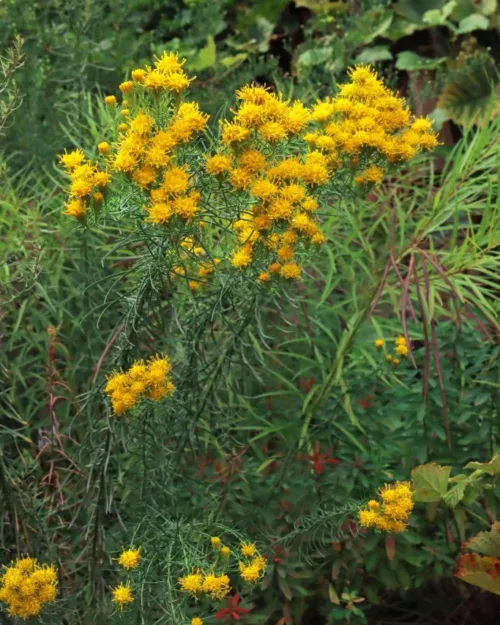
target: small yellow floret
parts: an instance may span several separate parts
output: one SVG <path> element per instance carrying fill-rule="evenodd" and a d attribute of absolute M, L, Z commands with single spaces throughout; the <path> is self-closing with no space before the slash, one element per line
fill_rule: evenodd
<path fill-rule="evenodd" d="M 120 555 L 118 561 L 120 565 L 124 568 L 128 570 L 137 568 L 139 564 L 140 560 L 140 548 L 136 549 L 131 549 L 123 551 Z"/>
<path fill-rule="evenodd" d="M 117 604 L 120 609 L 123 609 L 124 605 L 132 603 L 134 599 L 132 593 L 130 585 L 124 585 L 122 582 L 120 585 L 112 589 L 113 595 L 113 601 Z"/>

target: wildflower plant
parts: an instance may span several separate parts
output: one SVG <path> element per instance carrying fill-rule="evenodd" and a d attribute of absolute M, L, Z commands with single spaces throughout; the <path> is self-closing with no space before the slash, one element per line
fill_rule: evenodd
<path fill-rule="evenodd" d="M 288 100 L 278 91 L 254 83 L 238 89 L 226 120 L 209 120 L 187 93 L 191 79 L 184 72 L 184 63 L 171 53 L 156 58 L 152 67 L 138 68 L 100 108 L 102 123 L 92 140 L 95 148 L 64 155 L 61 161 L 74 179 L 73 171 L 90 163 L 93 174 L 103 171 L 110 179 L 96 205 L 93 177 L 80 198 L 84 210 L 75 223 L 77 236 L 102 232 L 105 261 L 111 266 L 101 314 L 104 318 L 111 309 L 116 325 L 100 360 L 90 393 L 83 398 L 95 428 L 87 441 L 103 481 L 95 480 L 98 503 L 111 474 L 119 491 L 121 518 L 110 530 L 118 544 L 124 544 L 122 520 L 132 543 L 144 546 L 139 567 L 115 566 L 118 582 L 106 586 L 108 603 L 140 611 L 153 620 L 185 625 L 191 621 L 246 616 L 253 606 L 251 598 L 265 589 L 271 617 L 286 603 L 303 596 L 306 579 L 334 597 L 333 590 L 323 584 L 337 561 L 346 567 L 345 579 L 353 579 L 356 565 L 348 555 L 356 550 L 360 524 L 403 539 L 413 506 L 413 490 L 405 482 L 383 488 L 363 511 L 357 502 L 374 488 L 370 476 L 388 474 L 391 462 L 372 457 L 367 441 L 386 418 L 395 426 L 383 432 L 399 452 L 403 417 L 382 412 L 381 399 L 394 381 L 394 393 L 415 387 L 411 367 L 423 361 L 420 343 L 426 350 L 440 343 L 427 316 L 445 307 L 427 303 L 441 289 L 447 294 L 458 273 L 442 269 L 454 252 L 440 247 L 438 261 L 431 252 L 430 236 L 448 217 L 456 204 L 452 191 L 459 172 L 452 168 L 441 208 L 415 200 L 411 176 L 423 176 L 423 159 L 407 165 L 413 157 L 437 145 L 429 120 L 414 119 L 404 101 L 387 88 L 370 67 L 355 67 L 337 94 L 314 103 Z M 407 171 L 392 205 L 388 206 L 384 176 L 391 176 L 391 184 L 404 164 Z M 366 345 L 373 345 L 374 337 L 403 335 L 393 343 L 378 337 L 376 345 L 397 367 L 379 365 Z M 378 532 L 363 532 L 368 550 L 380 538 Z M 421 441 L 421 422 L 403 423 Z M 111 400 L 111 412 L 100 417 L 103 394 Z M 364 406 L 378 411 L 380 419 L 363 419 Z M 361 581 L 344 602 L 360 601 Z M 397 319 L 376 316 L 381 302 Z M 153 384 L 149 369 L 153 362 L 162 370 Z M 95 540 L 100 542 L 103 522 L 97 514 Z M 140 419 L 115 419 L 111 415 L 141 415 Z M 490 144 L 487 162 L 490 167 L 495 154 Z M 237 518 L 243 535 L 232 529 Z M 484 239 L 480 249 L 494 249 Z"/>

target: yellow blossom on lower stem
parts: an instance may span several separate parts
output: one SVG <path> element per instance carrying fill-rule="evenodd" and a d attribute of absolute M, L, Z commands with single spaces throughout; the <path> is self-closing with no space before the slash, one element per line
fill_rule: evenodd
<path fill-rule="evenodd" d="M 203 625 L 203 620 L 199 617 L 193 617 L 191 620 L 191 625 Z"/>
<path fill-rule="evenodd" d="M 377 348 L 382 348 L 384 345 L 384 339 L 378 338 L 380 339 L 376 339 L 374 343 Z"/>
<path fill-rule="evenodd" d="M 134 599 L 132 593 L 130 585 L 124 585 L 122 582 L 118 587 L 112 588 L 113 596 L 113 600 L 118 606 L 121 610 L 127 604 L 132 603 Z"/>
<path fill-rule="evenodd" d="M 220 550 L 220 554 L 224 557 L 228 557 L 231 553 L 231 551 L 229 547 L 227 546 L 222 546 Z"/>
<path fill-rule="evenodd" d="M 220 537 L 216 536 L 212 536 L 210 540 L 211 542 L 212 547 L 216 548 L 214 549 L 219 549 L 221 546 L 222 541 L 221 541 Z"/>

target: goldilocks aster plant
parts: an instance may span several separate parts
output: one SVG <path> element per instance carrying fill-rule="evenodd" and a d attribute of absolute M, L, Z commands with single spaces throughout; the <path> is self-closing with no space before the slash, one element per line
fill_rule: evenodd
<path fill-rule="evenodd" d="M 336 461 L 329 450 L 313 443 L 316 413 L 339 378 L 340 365 L 364 316 L 359 315 L 337 347 L 334 364 L 298 416 L 295 394 L 278 390 L 289 407 L 289 426 L 280 435 L 264 420 L 259 424 L 244 421 L 252 416 L 252 383 L 266 384 L 257 362 L 271 339 L 284 345 L 288 326 L 300 302 L 291 283 L 307 272 L 314 280 L 301 280 L 296 288 L 317 291 L 315 268 L 305 269 L 319 246 L 331 251 L 343 262 L 344 240 L 330 242 L 332 219 L 344 229 L 360 215 L 337 209 L 339 199 L 351 200 L 366 192 L 422 149 L 430 149 L 437 143 L 427 120 L 413 120 L 403 100 L 388 91 L 370 68 L 357 67 L 335 97 L 311 105 L 290 101 L 260 86 L 250 85 L 238 90 L 232 116 L 214 129 L 198 106 L 183 97 L 190 81 L 176 56 L 163 55 L 150 67 L 132 72 L 132 79 L 121 84 L 122 102 L 109 95 L 93 158 L 78 150 L 60 156 L 71 180 L 65 212 L 82 223 L 81 237 L 87 228 L 100 228 L 115 236 L 107 250 L 117 269 L 104 307 L 116 306 L 117 327 L 99 364 L 99 372 L 113 356 L 106 391 L 111 397 L 114 415 L 133 418 L 97 421 L 86 442 L 91 448 L 98 503 L 112 466 L 121 475 L 121 458 L 126 458 L 124 479 L 115 498 L 122 523 L 132 531 L 131 539 L 150 555 L 149 566 L 138 568 L 138 587 L 155 598 L 147 604 L 132 601 L 130 608 L 178 623 L 185 622 L 186 610 L 179 610 L 177 576 L 187 576 L 191 567 L 202 569 L 202 535 L 227 532 L 253 499 L 269 491 L 269 474 L 283 475 L 296 449 L 302 453 L 304 470 L 318 476 L 317 495 L 321 497 L 320 470 Z M 90 531 L 95 551 L 109 548 L 105 536 L 121 534 L 124 528 L 108 525 L 98 513 Z M 242 456 L 241 435 L 258 430 L 250 462 Z M 90 414 L 102 414 L 102 395 L 96 386 L 86 398 Z M 253 485 L 237 479 L 244 462 L 256 468 L 258 476 Z M 260 577 L 261 567 L 243 562 L 246 577 Z M 368 300 L 370 306 L 384 280 L 382 271 Z M 290 594 L 280 572 L 276 590 Z M 275 498 L 286 509 L 277 480 Z M 153 582 L 160 576 L 169 580 L 166 589 Z M 356 505 L 342 508 L 340 516 L 356 511 Z M 146 353 L 170 355 L 162 356 L 143 361 Z M 126 583 L 119 594 L 129 601 Z M 201 526 L 196 519 L 198 514 L 208 519 Z M 124 455 L 111 453 L 117 443 Z M 280 521 L 291 532 L 289 519 Z M 285 437 L 285 455 L 279 448 Z"/>

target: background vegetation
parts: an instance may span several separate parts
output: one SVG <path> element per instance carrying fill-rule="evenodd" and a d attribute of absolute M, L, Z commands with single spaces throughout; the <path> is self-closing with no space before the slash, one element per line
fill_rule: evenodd
<path fill-rule="evenodd" d="M 1 84 L 0 287 L 0 470 L 2 563 L 26 551 L 59 565 L 62 585 L 55 618 L 64 623 L 116 622 L 108 588 L 119 579 L 113 559 L 123 546 L 142 544 L 150 568 L 139 575 L 140 601 L 121 618 L 127 623 L 162 623 L 169 619 L 166 565 L 181 561 L 201 536 L 234 531 L 255 538 L 270 563 L 264 593 L 245 596 L 251 623 L 486 623 L 498 616 L 498 599 L 452 578 L 462 542 L 498 519 L 496 484 L 466 505 L 423 504 L 412 517 L 412 529 L 396 538 L 358 531 L 354 511 L 386 481 L 409 478 L 412 467 L 430 461 L 453 466 L 454 474 L 470 461 L 487 461 L 498 451 L 500 374 L 498 353 L 499 195 L 499 11 L 496 0 L 366 2 L 194 0 L 44 1 L 7 0 L 0 5 Z M 233 104 L 233 90 L 254 79 L 310 103 L 334 91 L 351 63 L 374 63 L 390 85 L 406 96 L 416 114 L 429 114 L 440 131 L 441 147 L 371 191 L 367 198 L 347 197 L 335 203 L 326 227 L 331 243 L 312 262 L 303 281 L 286 291 L 250 299 L 243 284 L 230 298 L 170 299 L 153 284 L 155 261 L 126 228 L 111 221 L 85 231 L 61 214 L 64 196 L 55 154 L 82 145 L 92 151 L 99 137 L 102 93 L 114 93 L 125 75 L 164 50 L 179 51 L 198 78 L 191 93 L 203 110 L 221 119 Z M 184 400 L 130 424 L 111 419 L 101 391 L 106 374 L 142 354 L 168 351 L 182 372 Z M 396 336 L 406 331 L 413 341 L 413 356 L 396 367 L 386 360 Z M 373 346 L 376 337 L 386 338 L 383 351 Z"/>

